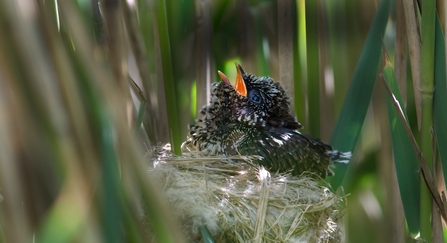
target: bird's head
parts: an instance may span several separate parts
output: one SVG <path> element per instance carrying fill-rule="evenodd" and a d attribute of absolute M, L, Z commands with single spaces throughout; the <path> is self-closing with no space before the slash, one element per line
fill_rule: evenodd
<path fill-rule="evenodd" d="M 265 125 L 286 127 L 294 129 L 302 127 L 289 112 L 289 101 L 285 91 L 279 84 L 269 77 L 257 77 L 251 74 L 245 73 L 242 67 L 236 63 L 237 75 L 235 84 L 233 86 L 228 79 L 222 72 L 218 72 L 222 80 L 222 82 L 215 85 L 212 91 L 212 99 L 219 99 L 223 106 L 228 110 L 224 113 L 230 121 L 242 123 L 251 126 L 267 126 Z"/>

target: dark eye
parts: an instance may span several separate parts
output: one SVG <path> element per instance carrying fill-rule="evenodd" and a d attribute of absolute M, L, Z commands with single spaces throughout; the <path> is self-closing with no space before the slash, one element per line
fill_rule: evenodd
<path fill-rule="evenodd" d="M 249 93 L 249 99 L 254 102 L 256 103 L 260 103 L 261 102 L 261 98 L 258 91 L 254 90 L 251 90 Z"/>

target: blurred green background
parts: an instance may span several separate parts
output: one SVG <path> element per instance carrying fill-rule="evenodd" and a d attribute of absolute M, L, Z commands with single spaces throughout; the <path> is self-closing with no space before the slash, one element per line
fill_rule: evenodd
<path fill-rule="evenodd" d="M 193 123 L 201 107 L 208 103 L 211 82 L 218 81 L 217 70 L 224 72 L 231 81 L 235 79 L 234 61 L 240 63 L 246 72 L 259 76 L 266 75 L 281 83 L 293 100 L 292 108 L 303 127 L 302 132 L 321 138 L 341 150 L 352 150 L 353 158 L 348 168 L 336 168 L 337 176 L 329 180 L 337 191 L 348 195 L 348 205 L 342 223 L 345 230 L 345 242 L 413 242 L 419 231 L 428 242 L 442 241 L 442 223 L 435 203 L 432 212 L 431 197 L 420 174 L 414 149 L 401 148 L 411 157 L 411 165 L 393 163 L 400 146 L 392 143 L 391 132 L 395 133 L 396 121 L 388 118 L 387 94 L 379 76 L 385 65 L 383 51 L 390 56 L 402 98 L 401 103 L 409 124 L 437 181 L 440 192 L 445 190 L 440 161 L 445 142 L 441 139 L 430 141 L 434 133 L 443 134 L 433 121 L 444 121 L 445 113 L 440 107 L 447 101 L 446 94 L 439 92 L 433 104 L 433 85 L 445 88 L 445 48 L 443 32 L 445 1 L 414 1 L 390 0 L 298 0 L 294 1 L 248 0 L 102 0 L 52 0 L 2 0 L 0 6 L 0 242 L 148 242 L 155 234 L 159 242 L 181 242 L 177 222 L 159 196 L 160 192 L 145 173 L 152 163 L 143 155 L 157 145 L 171 142 L 175 153 L 180 154 L 180 144 L 187 138 L 187 125 Z M 410 65 L 409 53 L 419 48 L 421 56 Z M 422 88 L 414 88 L 414 76 L 423 81 Z M 397 182 L 396 165 L 400 174 L 410 176 Z M 410 209 L 405 217 L 402 201 Z M 407 136 L 402 132 L 402 139 L 409 145 Z M 405 19 L 409 13 L 415 22 Z M 422 105 L 417 101 L 422 92 Z M 414 73 L 418 66 L 422 73 Z M 399 190 L 406 190 L 402 198 Z"/>

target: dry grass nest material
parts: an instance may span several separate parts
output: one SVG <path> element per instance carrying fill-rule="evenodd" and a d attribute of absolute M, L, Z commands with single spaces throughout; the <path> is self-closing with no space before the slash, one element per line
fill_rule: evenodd
<path fill-rule="evenodd" d="M 252 162 L 257 156 L 212 157 L 194 153 L 185 153 L 181 156 L 173 156 L 169 151 L 169 147 L 155 149 L 151 155 L 154 167 L 150 171 L 151 176 L 161 183 L 167 200 L 172 204 L 174 212 L 180 218 L 185 235 L 193 242 L 201 241 L 200 227 L 205 225 L 211 234 L 215 242 L 340 242 L 342 233 L 336 221 L 341 217 L 340 209 L 345 207 L 346 200 L 336 195 L 318 181 L 308 175 L 297 176 L 269 173 Z"/>

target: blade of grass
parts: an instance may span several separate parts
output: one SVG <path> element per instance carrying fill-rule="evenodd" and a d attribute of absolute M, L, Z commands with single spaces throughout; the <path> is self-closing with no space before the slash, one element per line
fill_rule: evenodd
<path fill-rule="evenodd" d="M 143 42 L 147 54 L 145 55 L 148 67 L 148 71 L 150 76 L 150 79 L 145 78 L 141 80 L 143 84 L 143 89 L 147 98 L 152 98 L 151 103 L 146 106 L 149 114 L 143 121 L 148 137 L 150 137 L 150 141 L 159 142 L 164 142 L 169 140 L 168 136 L 163 136 L 168 133 L 164 126 L 160 126 L 160 124 L 167 124 L 167 118 L 165 113 L 165 99 L 161 99 L 162 96 L 156 91 L 158 87 L 157 82 L 162 75 L 156 76 L 156 60 L 160 49 L 156 47 L 157 42 L 155 36 L 156 30 L 155 7 L 153 1 L 149 2 L 144 0 L 138 0 L 137 3 L 138 26 Z M 159 114 L 161 109 L 163 109 L 163 115 Z"/>
<path fill-rule="evenodd" d="M 133 140 L 127 137 L 130 135 L 125 125 L 121 124 L 119 127 L 118 133 L 122 135 L 121 141 L 128 141 L 120 145 L 132 152 L 126 154 L 131 157 L 125 160 L 130 164 L 132 177 L 136 180 L 137 187 L 140 191 L 146 209 L 148 213 L 147 216 L 149 220 L 154 226 L 153 233 L 161 242 L 182 242 L 183 237 L 179 236 L 178 230 L 172 226 L 173 216 L 166 210 L 166 203 L 160 201 L 161 196 L 158 192 L 157 187 L 147 178 L 146 169 L 148 168 L 143 168 L 144 164 L 139 156 L 142 152 L 135 149 L 139 147 L 136 143 L 131 143 Z M 112 104 L 114 99 L 108 101 Z M 107 88 L 107 86 L 102 86 L 102 88 Z"/>
<path fill-rule="evenodd" d="M 405 107 L 407 103 L 406 95 L 407 85 L 406 75 L 407 67 L 407 59 L 406 42 L 405 19 L 404 11 L 403 6 L 403 0 L 396 0 L 396 29 L 395 52 L 395 60 L 394 64 L 396 76 L 403 100 Z"/>
<path fill-rule="evenodd" d="M 419 230 L 420 226 L 419 222 L 420 202 L 420 174 L 418 173 L 419 167 L 417 162 L 417 158 L 407 134 L 402 124 L 398 119 L 398 115 L 392 104 L 390 97 L 387 97 L 387 102 L 393 150 L 395 165 L 400 193 L 408 226 L 411 233 L 416 234 Z M 384 50 L 385 62 L 385 66 L 383 72 L 384 77 L 390 88 L 392 93 L 399 103 L 402 108 L 403 106 L 403 101 L 397 84 L 393 67 Z"/>
<path fill-rule="evenodd" d="M 89 68 L 85 61 L 87 57 L 79 52 L 72 52 L 72 65 L 76 68 L 76 72 L 78 76 L 78 87 L 84 95 L 84 99 L 88 105 L 84 111 L 88 113 L 89 123 L 93 128 L 90 136 L 96 138 L 94 146 L 98 153 L 96 158 L 93 161 L 102 167 L 100 176 L 102 180 L 102 194 L 100 198 L 99 211 L 102 221 L 101 225 L 102 229 L 102 235 L 107 242 L 121 242 L 123 239 L 123 235 L 120 229 L 121 216 L 122 212 L 122 203 L 120 199 L 119 175 L 118 162 L 114 140 L 116 140 L 110 135 L 114 134 L 114 129 L 110 123 L 111 115 L 106 111 L 107 109 L 105 105 L 98 95 L 99 91 L 95 84 L 94 77 L 97 70 Z M 63 201 L 59 207 L 54 208 L 54 215 L 48 219 L 47 227 L 42 229 L 41 238 L 42 242 L 47 242 L 48 237 L 53 237 L 57 236 L 57 228 L 53 229 L 51 227 L 58 224 L 58 220 L 67 220 L 59 216 L 60 212 L 71 205 Z M 86 46 L 76 45 L 78 51 Z M 63 242 L 53 239 L 53 242 Z M 123 102 L 119 100 L 117 103 Z M 88 184 L 84 187 L 88 188 Z"/>
<path fill-rule="evenodd" d="M 417 156 L 419 163 L 419 169 L 422 174 L 424 181 L 428 188 L 430 193 L 436 204 L 439 210 L 442 217 L 447 221 L 447 211 L 444 203 L 445 201 L 441 197 L 437 188 L 437 184 L 426 162 L 413 134 L 409 125 L 408 125 L 406 116 L 403 111 L 401 104 L 401 96 L 398 92 L 397 84 L 394 85 L 393 92 L 387 82 L 391 81 L 394 83 L 396 83 L 395 76 L 391 76 L 391 80 L 385 80 L 385 76 L 381 75 L 383 83 L 390 97 L 392 97 L 391 101 L 394 106 L 397 113 L 398 117 L 401 121 L 401 123 L 406 132 L 410 142 Z"/>
<path fill-rule="evenodd" d="M 133 90 L 137 95 L 138 98 L 140 102 L 140 108 L 139 106 L 137 117 L 135 130 L 138 134 L 138 132 L 141 128 L 143 121 L 145 110 L 147 100 L 145 99 L 143 91 L 140 88 L 129 76 L 129 81 Z"/>
<path fill-rule="evenodd" d="M 115 243 L 123 242 L 123 233 L 121 229 L 122 211 L 122 202 L 119 193 L 121 189 L 119 185 L 120 183 L 118 162 L 119 163 L 114 145 L 114 141 L 111 124 L 109 124 L 108 117 L 103 111 L 100 114 L 102 124 L 100 124 L 101 130 L 101 150 L 103 194 L 101 200 L 101 214 L 103 231 L 103 236 L 106 242 Z"/>
<path fill-rule="evenodd" d="M 163 74 L 162 55 L 161 51 L 159 33 L 157 24 L 154 25 L 155 44 L 154 53 L 156 53 L 156 86 L 155 93 L 157 97 L 158 103 L 156 108 L 157 112 L 156 122 L 155 122 L 157 134 L 156 139 L 157 143 L 166 143 L 170 142 L 170 129 L 168 120 L 167 105 L 166 100 L 167 102 L 166 92 Z M 154 17 L 158 15 L 155 10 L 153 10 Z"/>
<path fill-rule="evenodd" d="M 298 52 L 298 58 L 295 64 L 295 77 L 294 90 L 295 110 L 298 121 L 307 124 L 306 106 L 307 87 L 308 79 L 307 48 L 306 9 L 306 1 L 302 0 L 297 0 L 297 7 L 298 21 L 297 25 L 298 31 L 298 35 L 297 39 L 298 43 L 297 54 Z M 303 130 L 306 130 L 307 125 Z"/>
<path fill-rule="evenodd" d="M 435 39 L 436 0 L 424 0 L 424 4 L 422 10 L 421 33 L 421 60 L 420 64 L 421 70 L 421 89 L 414 89 L 421 93 L 420 94 L 422 104 L 421 115 L 421 141 L 420 146 L 428 167 L 431 171 L 432 165 L 432 156 L 433 147 L 431 130 L 433 125 L 433 104 L 434 82 L 434 61 Z M 431 222 L 432 212 L 432 199 L 423 179 L 421 177 L 421 210 L 420 212 L 421 238 L 425 240 L 429 243 L 432 242 L 432 226 Z"/>
<path fill-rule="evenodd" d="M 404 0 L 403 2 L 405 18 L 408 43 L 409 54 L 411 67 L 412 78 L 414 90 L 414 97 L 417 116 L 417 120 L 419 131 L 421 127 L 421 99 L 420 92 L 418 92 L 420 86 L 421 80 L 420 60 L 421 56 L 421 51 L 420 49 L 421 43 L 420 39 L 416 13 L 417 13 L 413 0 Z"/>
<path fill-rule="evenodd" d="M 122 18 L 121 3 L 117 0 L 101 0 L 103 19 L 104 17 L 104 28 L 106 35 L 105 42 L 107 49 L 107 54 L 109 58 L 110 67 L 114 76 L 113 83 L 112 84 L 118 87 L 124 98 L 128 92 L 128 82 L 126 81 L 127 63 L 124 56 L 124 37 L 123 39 L 124 28 Z M 123 108 L 125 103 L 123 99 Z"/>
<path fill-rule="evenodd" d="M 379 61 L 381 54 L 381 39 L 384 33 L 389 14 L 390 4 L 390 0 L 381 1 L 369 31 L 359 60 L 352 78 L 350 86 L 337 122 L 331 137 L 330 144 L 336 149 L 340 151 L 353 151 L 357 142 L 365 117 L 371 97 L 375 81 Z M 334 189 L 338 188 L 342 184 L 348 165 L 344 164 L 338 164 L 334 170 L 335 176 L 328 179 Z"/>
<path fill-rule="evenodd" d="M 174 79 L 173 72 L 168 26 L 166 6 L 166 0 L 157 0 L 156 5 L 157 13 L 158 33 L 161 52 L 161 58 L 166 98 L 168 120 L 170 131 L 170 138 L 173 152 L 177 155 L 181 155 L 180 144 L 181 146 L 180 132 L 178 123 L 179 119 L 178 118 Z"/>
<path fill-rule="evenodd" d="M 38 36 L 43 36 L 45 41 L 39 44 L 48 44 L 51 55 L 41 52 L 47 49 L 43 46 L 34 46 L 26 43 L 31 50 L 25 50 L 33 57 L 27 57 L 21 60 L 17 59 L 18 63 L 13 65 L 25 64 L 21 72 L 29 75 L 33 71 L 29 67 L 36 66 L 36 60 L 44 66 L 37 66 L 38 72 L 26 79 L 26 83 L 14 82 L 22 88 L 26 87 L 30 88 L 27 100 L 27 105 L 20 109 L 30 107 L 36 114 L 27 114 L 32 116 L 29 123 L 33 128 L 38 127 L 41 131 L 39 139 L 42 144 L 42 149 L 52 153 L 48 159 L 58 163 L 52 165 L 58 167 L 57 174 L 63 178 L 64 184 L 58 198 L 64 201 L 63 205 L 70 207 L 60 207 L 59 200 L 52 206 L 48 217 L 43 212 L 39 212 L 45 219 L 41 221 L 50 222 L 49 227 L 44 222 L 43 230 L 35 233 L 38 242 L 42 234 L 52 239 L 45 242 L 71 242 L 78 231 L 79 226 L 84 223 L 87 215 L 88 207 L 86 194 L 90 194 L 88 188 L 85 184 L 88 180 L 82 180 L 86 177 L 85 173 L 79 173 L 80 160 L 78 158 L 79 153 L 74 152 L 76 147 L 72 140 L 68 138 L 69 130 L 67 126 L 66 114 L 69 109 L 62 106 L 66 103 L 61 100 L 62 96 L 58 95 L 57 87 L 66 87 L 58 83 L 59 79 L 54 78 L 52 62 L 61 56 L 54 55 L 56 48 L 60 50 L 59 39 L 54 34 L 54 26 L 49 23 L 43 3 L 39 1 L 41 28 L 36 28 L 43 31 Z M 35 40 L 40 38 L 28 38 L 20 37 L 21 41 Z M 52 177 L 51 167 L 48 170 L 45 176 Z M 23 90 L 16 93 L 27 94 L 28 91 Z M 39 164 L 38 160 L 33 159 L 32 164 Z M 38 202 L 40 198 L 33 198 L 33 203 Z M 31 84 L 36 85 L 45 89 L 34 88 Z M 27 65 L 25 60 L 29 60 L 33 64 Z M 27 141 L 32 136 L 27 134 Z M 71 78 L 60 78 L 65 81 Z M 66 72 L 67 77 L 72 72 Z M 24 160 L 23 168 L 27 166 Z M 51 88 L 45 87 L 48 84 Z M 56 209 L 63 209 L 62 212 Z M 59 212 L 52 215 L 55 211 Z M 26 129 L 23 125 L 22 129 Z"/>
<path fill-rule="evenodd" d="M 436 20 L 436 25 L 435 68 L 435 86 L 436 88 L 434 98 L 434 126 L 436 133 L 437 144 L 442 165 L 445 183 L 447 184 L 447 148 L 447 126 L 447 109 L 446 111 L 445 106 L 447 99 L 446 69 L 445 52 L 445 45 L 444 37 L 440 23 L 438 18 Z"/>
<path fill-rule="evenodd" d="M 146 101 L 144 98 L 140 104 L 140 106 L 138 110 L 136 125 L 135 130 L 138 131 L 139 131 L 143 122 L 145 108 L 146 106 Z"/>
<path fill-rule="evenodd" d="M 113 126 L 109 122 L 110 116 L 107 112 L 104 105 L 100 104 L 95 115 L 98 117 L 99 124 L 97 124 L 100 137 L 100 158 L 102 165 L 102 196 L 100 200 L 100 204 L 101 226 L 103 230 L 103 237 L 106 242 L 115 243 L 122 242 L 124 238 L 121 228 L 122 220 L 122 201 L 120 195 L 119 160 L 115 146 L 113 134 Z M 116 85 L 116 89 L 118 97 L 116 97 L 120 102 L 115 103 L 123 113 L 127 112 L 126 103 L 130 102 L 129 86 L 127 80 L 127 64 L 124 52 L 124 31 L 122 11 L 123 7 L 118 0 L 104 0 L 101 2 L 104 19 L 104 24 L 106 36 L 105 41 L 109 62 L 114 79 L 112 85 Z M 135 124 L 135 117 L 131 115 L 131 126 Z"/>
<path fill-rule="evenodd" d="M 33 241 L 33 234 L 36 242 L 93 242 L 99 239 L 109 242 L 132 242 L 136 234 L 125 229 L 134 226 L 126 222 L 124 206 L 131 208 L 122 198 L 123 190 L 120 176 L 128 180 L 136 180 L 133 175 L 137 175 L 145 181 L 137 186 L 140 191 L 146 191 L 144 205 L 152 204 L 152 210 L 157 211 L 159 221 L 153 222 L 160 230 L 154 230 L 154 234 L 165 242 L 181 242 L 184 237 L 176 236 L 179 230 L 173 229 L 166 222 L 174 218 L 164 213 L 166 204 L 156 201 L 160 197 L 146 174 L 145 161 L 137 156 L 143 154 L 128 127 L 127 121 L 120 111 L 122 100 L 116 99 L 118 92 L 114 86 L 102 81 L 111 80 L 109 71 L 93 49 L 93 37 L 86 32 L 86 25 L 73 1 L 60 1 L 64 30 L 58 33 L 54 23 L 40 24 L 44 16 L 42 1 L 24 16 L 17 15 L 14 1 L 0 2 L 0 12 L 0 31 L 5 38 L 0 38 L 0 46 L 5 48 L 0 48 L 0 88 L 6 87 L 6 95 L 0 97 L 1 101 L 6 101 L 8 112 L 4 112 L 3 102 L 0 102 L 0 151 L 0 167 L 2 191 L 6 197 L 6 202 L 2 203 L 2 221 L 8 223 L 7 234 L 15 236 L 5 236 L 7 242 L 24 242 Z M 58 176 L 57 180 L 49 180 L 52 184 L 48 187 L 33 177 L 51 177 Z M 138 173 L 128 174 L 127 166 L 133 166 Z M 141 194 L 135 192 L 134 201 L 141 203 Z M 140 213 L 133 223 L 142 226 Z M 103 179 L 99 194 L 96 186 L 101 180 L 101 171 Z M 118 171 L 118 161 L 124 162 L 123 170 Z M 26 171 L 32 172 L 28 179 L 23 175 Z M 104 221 L 98 220 L 102 213 Z M 48 188 L 53 192 L 48 197 Z M 44 170 L 32 170 L 39 167 Z M 5 210 L 12 211 L 5 214 Z M 148 232 L 141 231 L 142 235 Z"/>
<path fill-rule="evenodd" d="M 445 204 L 444 205 L 445 200 L 445 196 L 441 197 L 437 189 L 437 185 L 430 171 L 420 150 L 408 124 L 399 102 L 395 99 L 393 94 L 387 83 L 383 80 L 386 88 L 389 95 L 394 98 L 392 102 L 398 112 L 399 117 L 409 137 L 414 150 L 416 153 L 419 161 L 420 169 L 422 173 L 426 185 L 427 185 L 430 192 L 444 220 L 447 220 L 447 212 Z"/>
<path fill-rule="evenodd" d="M 204 242 L 207 243 L 214 243 L 214 240 L 213 240 L 211 235 L 208 230 L 205 226 L 201 226 L 200 228 Z"/>
<path fill-rule="evenodd" d="M 146 48 L 144 45 L 142 36 L 135 19 L 135 17 L 132 12 L 127 1 L 121 0 L 120 3 L 123 7 L 122 9 L 127 31 L 129 38 L 129 44 L 131 48 L 137 64 L 140 77 L 144 86 L 148 86 L 148 90 L 153 90 L 150 74 Z M 140 99 L 140 106 L 137 117 L 136 125 L 136 129 L 138 132 L 140 128 L 143 121 L 143 117 L 146 106 L 146 102 L 148 108 L 150 117 L 155 117 L 155 111 L 151 108 L 153 107 L 151 99 L 145 99 L 144 94 L 137 84 L 132 80 L 133 86 L 131 87 L 136 87 L 138 90 L 138 96 Z M 156 144 L 155 137 L 155 131 L 152 119 L 146 119 L 148 126 L 146 129 L 147 134 L 151 143 L 152 144 Z"/>

